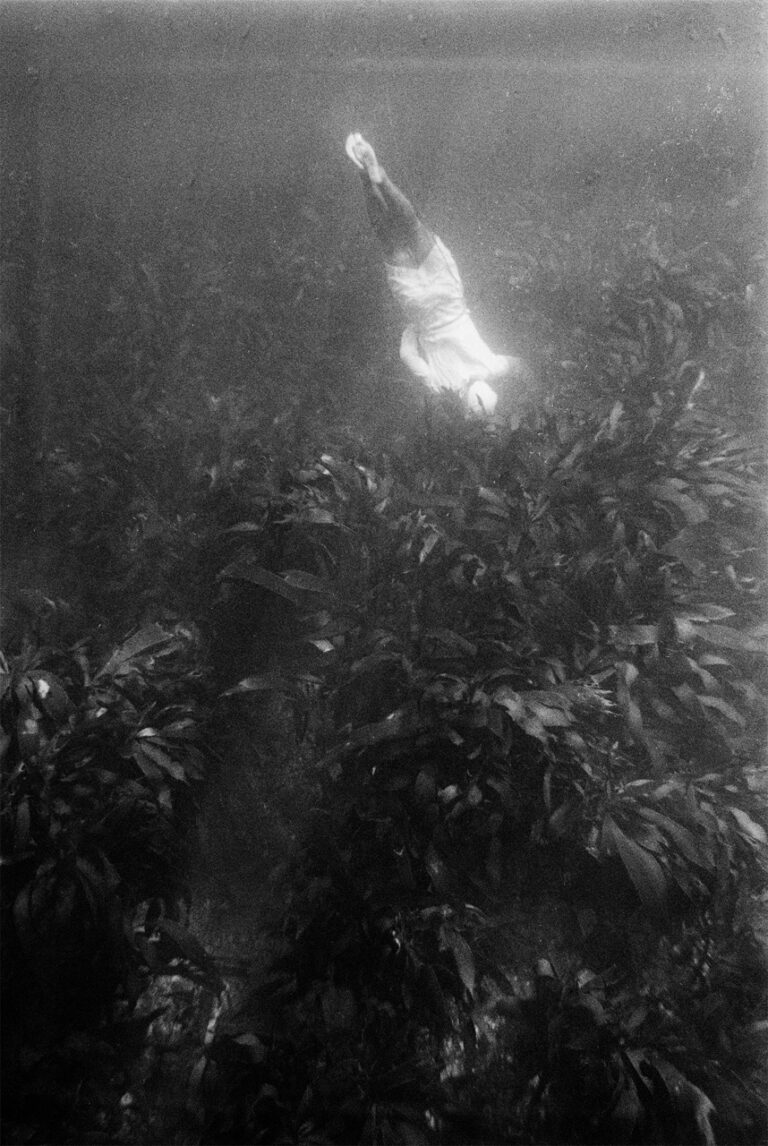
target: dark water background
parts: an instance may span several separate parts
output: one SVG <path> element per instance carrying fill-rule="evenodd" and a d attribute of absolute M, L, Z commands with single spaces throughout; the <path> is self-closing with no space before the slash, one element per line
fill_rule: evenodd
<path fill-rule="evenodd" d="M 33 459 L 80 436 L 99 403 L 120 402 L 140 372 L 162 374 L 164 389 L 191 385 L 190 401 L 233 385 L 268 388 L 268 378 L 290 370 L 293 386 L 310 388 L 320 372 L 356 418 L 369 418 L 385 377 L 397 375 L 398 322 L 384 291 L 380 260 L 342 143 L 352 128 L 371 138 L 387 168 L 458 257 L 477 322 L 496 348 L 523 352 L 534 361 L 542 350 L 538 331 L 520 322 L 515 293 L 521 247 L 532 234 L 537 259 L 548 227 L 573 246 L 565 277 L 572 296 L 595 289 L 625 235 L 663 226 L 681 248 L 710 241 L 743 258 L 744 212 L 759 211 L 765 191 L 766 66 L 765 7 L 758 3 L 661 3 L 457 2 L 81 3 L 43 2 L 2 6 L 3 264 L 7 443 L 21 484 L 33 482 Z"/>

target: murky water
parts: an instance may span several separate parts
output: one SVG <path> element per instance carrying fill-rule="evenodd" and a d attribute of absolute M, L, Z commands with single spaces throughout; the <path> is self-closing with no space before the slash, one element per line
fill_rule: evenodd
<path fill-rule="evenodd" d="M 679 226 L 682 238 L 732 240 L 732 207 L 759 167 L 765 108 L 763 18 L 759 4 L 660 4 L 398 3 L 376 5 L 295 3 L 248 5 L 17 4 L 5 6 L 6 274 L 12 322 L 25 328 L 24 295 L 55 274 L 57 297 L 42 300 L 42 315 L 27 339 L 33 341 L 41 367 L 89 352 L 104 333 L 95 323 L 91 296 L 120 292 L 110 260 L 94 261 L 94 248 L 138 266 L 165 258 L 179 238 L 210 269 L 216 261 L 221 290 L 259 305 L 301 261 L 313 271 L 299 299 L 294 285 L 279 312 L 280 337 L 290 340 L 302 324 L 311 328 L 307 346 L 294 336 L 294 355 L 307 356 L 321 339 L 374 387 L 379 355 L 391 350 L 380 263 L 342 143 L 349 129 L 359 129 L 373 141 L 388 169 L 455 253 L 481 324 L 496 341 L 517 337 L 509 267 L 520 225 L 571 225 L 577 235 L 599 232 L 605 240 L 660 217 Z M 39 378 L 41 411 L 50 415 L 49 385 Z M 190 287 L 179 266 L 179 315 Z M 244 353 L 230 368 L 245 371 L 250 358 Z M 719 208 L 717 237 L 711 233 L 713 204 Z M 206 339 L 198 317 L 191 339 Z"/>
<path fill-rule="evenodd" d="M 163 585 L 164 566 L 151 566 L 152 528 L 172 539 L 193 520 L 189 489 L 215 490 L 216 466 L 195 454 L 199 437 L 231 463 L 260 404 L 270 415 L 295 398 L 386 443 L 394 436 L 411 387 L 397 356 L 401 323 L 386 292 L 381 257 L 368 225 L 358 180 L 343 151 L 347 132 L 359 130 L 459 261 L 476 324 L 496 349 L 522 354 L 535 368 L 557 357 L 558 337 L 587 323 L 604 284 L 653 251 L 719 248 L 737 269 L 731 289 L 756 298 L 766 202 L 766 8 L 752 2 L 687 3 L 442 0 L 438 2 L 124 3 L 8 3 L 0 9 L 2 126 L 3 431 L 8 443 L 4 592 L 11 598 L 31 588 L 73 604 L 77 639 L 94 623 L 87 592 L 110 580 L 110 538 L 144 553 L 146 578 Z M 232 998 L 269 955 L 262 933 L 267 892 L 252 890 L 287 850 L 306 813 L 282 773 L 297 751 L 276 710 L 234 734 L 227 748 L 227 782 L 220 781 L 201 812 L 201 854 L 222 880 L 201 883 L 191 926 L 224 967 Z M 159 1125 L 183 1123 L 189 1075 L 197 1069 L 213 1002 L 204 991 L 169 975 L 145 996 L 145 1014 L 168 1002 L 169 1014 L 155 1021 L 148 1051 L 126 1076 L 123 1141 L 150 1140 Z M 531 990 L 524 973 L 540 949 L 568 954 L 579 919 L 546 902 L 541 912 L 507 919 L 509 980 L 514 996 Z M 221 633 L 232 681 L 250 671 L 254 644 L 280 645 L 279 619 L 258 629 L 241 668 Z M 133 1092 L 150 1091 L 150 1122 L 138 1125 Z M 88 489 L 101 496 L 105 522 L 89 521 Z M 160 449 L 132 461 L 159 424 Z M 123 596 L 148 589 L 124 572 Z M 50 513 L 39 490 L 61 499 Z M 163 1115 L 170 1095 L 179 1108 Z"/>

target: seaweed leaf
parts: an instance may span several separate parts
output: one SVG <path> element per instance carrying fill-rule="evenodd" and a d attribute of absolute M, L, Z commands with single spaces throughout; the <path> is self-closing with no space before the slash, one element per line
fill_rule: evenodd
<path fill-rule="evenodd" d="M 642 902 L 648 911 L 656 915 L 666 913 L 668 892 L 666 876 L 659 862 L 643 847 L 628 837 L 611 816 L 606 815 L 603 824 L 603 832 L 608 846 L 618 854 Z"/>
<path fill-rule="evenodd" d="M 448 924 L 444 924 L 440 930 L 441 945 L 452 952 L 460 978 L 470 997 L 474 998 L 476 983 L 476 974 L 475 963 L 471 948 L 467 942 L 459 932 Z"/>
<path fill-rule="evenodd" d="M 96 679 L 106 676 L 113 676 L 135 658 L 149 651 L 171 643 L 174 639 L 174 635 L 166 631 L 156 624 L 152 624 L 145 627 L 133 635 L 114 651 L 105 664 L 96 675 Z"/>
<path fill-rule="evenodd" d="M 765 845 L 768 841 L 768 836 L 764 828 L 752 819 L 748 814 L 738 807 L 730 806 L 728 810 L 736 821 L 741 831 L 755 842 Z"/>

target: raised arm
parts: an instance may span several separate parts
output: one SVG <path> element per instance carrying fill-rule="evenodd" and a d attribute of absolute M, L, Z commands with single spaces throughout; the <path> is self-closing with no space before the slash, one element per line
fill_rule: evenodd
<path fill-rule="evenodd" d="M 386 260 L 395 264 L 419 266 L 427 256 L 435 243 L 435 236 L 418 217 L 412 204 L 400 188 L 395 185 L 378 161 L 371 145 L 358 133 L 351 133 L 346 142 L 346 150 L 349 157 L 360 171 L 369 218 L 374 231 L 382 245 Z"/>

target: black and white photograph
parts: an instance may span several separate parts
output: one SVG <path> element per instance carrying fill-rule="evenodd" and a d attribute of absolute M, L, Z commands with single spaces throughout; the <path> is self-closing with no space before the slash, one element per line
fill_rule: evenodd
<path fill-rule="evenodd" d="M 0 1138 L 10 1146 L 762 1146 L 768 1139 L 768 18 L 764 0 L 0 0 Z"/>

